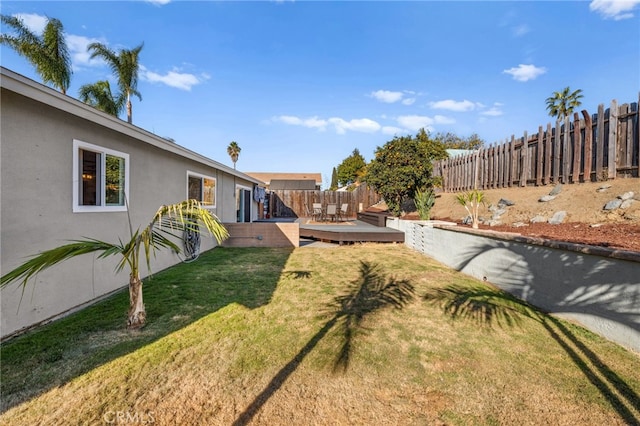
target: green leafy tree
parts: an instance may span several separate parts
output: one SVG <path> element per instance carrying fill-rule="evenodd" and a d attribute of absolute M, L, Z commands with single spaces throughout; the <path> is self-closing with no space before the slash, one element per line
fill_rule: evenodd
<path fill-rule="evenodd" d="M 109 67 L 116 78 L 121 94 L 126 100 L 127 121 L 132 124 L 132 107 L 131 98 L 134 94 L 142 101 L 141 95 L 137 90 L 139 67 L 139 54 L 143 47 L 143 43 L 133 49 L 122 49 L 117 53 L 100 43 L 90 43 L 87 49 L 91 54 L 91 59 L 98 57 L 103 59 Z"/>
<path fill-rule="evenodd" d="M 228 145 L 227 150 L 227 152 L 231 159 L 234 165 L 234 170 L 236 167 L 236 163 L 238 160 L 241 150 L 241 149 L 237 143 L 237 142 L 233 141 Z"/>
<path fill-rule="evenodd" d="M 415 199 L 416 191 L 424 191 L 433 187 L 434 181 L 432 174 L 434 160 L 442 159 L 448 156 L 444 147 L 441 143 L 430 138 L 428 133 L 423 129 L 414 137 L 408 136 L 396 137 L 383 146 L 376 149 L 374 158 L 367 167 L 366 182 L 383 197 L 391 213 L 397 216 L 401 216 L 402 204 L 405 199 Z"/>
<path fill-rule="evenodd" d="M 117 117 L 121 113 L 125 106 L 125 101 L 124 95 L 114 96 L 111 90 L 110 83 L 107 80 L 99 81 L 93 84 L 82 85 L 79 90 L 79 99 L 83 102 L 109 114 Z"/>
<path fill-rule="evenodd" d="M 579 107 L 581 103 L 580 99 L 583 97 L 581 88 L 572 92 L 571 91 L 570 87 L 565 87 L 562 91 L 553 93 L 552 96 L 546 99 L 546 103 L 548 112 L 551 117 L 557 117 L 557 120 L 561 120 L 573 113 L 574 109 Z"/>
<path fill-rule="evenodd" d="M 344 186 L 358 182 L 364 174 L 366 170 L 366 161 L 357 148 L 356 148 L 349 157 L 345 158 L 337 168 L 337 175 L 338 185 Z"/>
<path fill-rule="evenodd" d="M 113 243 L 92 239 L 75 240 L 68 244 L 42 252 L 0 278 L 0 288 L 19 280 L 24 289 L 30 279 L 43 270 L 69 259 L 85 254 L 99 252 L 98 258 L 104 258 L 114 255 L 122 257 L 116 269 L 118 272 L 128 266 L 130 274 L 129 285 L 130 305 L 128 313 L 128 327 L 132 329 L 143 327 L 146 322 L 146 310 L 143 302 L 142 283 L 140 276 L 140 255 L 143 250 L 148 270 L 151 271 L 150 262 L 156 251 L 169 248 L 178 255 L 182 251 L 176 241 L 182 241 L 186 232 L 200 232 L 200 224 L 220 243 L 228 237 L 228 232 L 217 217 L 195 200 L 187 200 L 180 203 L 160 207 L 148 225 L 143 229 L 134 232 L 132 226 L 129 241 Z"/>
<path fill-rule="evenodd" d="M 16 34 L 0 34 L 0 43 L 9 46 L 26 59 L 33 65 L 45 84 L 50 84 L 65 94 L 69 87 L 72 72 L 70 57 L 63 32 L 63 25 L 58 19 L 49 18 L 41 35 L 34 34 L 18 17 L 6 15 L 0 15 L 2 23 L 12 28 Z"/>
<path fill-rule="evenodd" d="M 438 133 L 433 135 L 433 139 L 438 142 L 442 143 L 446 149 L 462 149 L 473 150 L 481 148 L 484 144 L 484 140 L 479 137 L 476 133 L 474 133 L 468 137 L 464 138 L 457 135 L 453 133 L 448 132 L 446 133 Z"/>
<path fill-rule="evenodd" d="M 329 190 L 335 191 L 338 187 L 338 183 L 337 172 L 336 167 L 333 167 L 331 180 L 331 184 Z"/>

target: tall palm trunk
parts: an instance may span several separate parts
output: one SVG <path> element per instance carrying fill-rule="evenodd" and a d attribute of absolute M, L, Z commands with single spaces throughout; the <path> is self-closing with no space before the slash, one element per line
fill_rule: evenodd
<path fill-rule="evenodd" d="M 141 280 L 137 274 L 131 274 L 130 277 L 129 287 L 130 299 L 130 305 L 128 313 L 128 320 L 127 324 L 129 329 L 138 329 L 145 325 L 146 319 L 146 312 L 143 300 L 143 294 L 142 290 L 143 284 Z"/>
<path fill-rule="evenodd" d="M 128 98 L 126 106 L 127 110 L 127 119 L 129 124 L 133 123 L 132 122 L 132 104 L 130 100 L 130 98 Z"/>

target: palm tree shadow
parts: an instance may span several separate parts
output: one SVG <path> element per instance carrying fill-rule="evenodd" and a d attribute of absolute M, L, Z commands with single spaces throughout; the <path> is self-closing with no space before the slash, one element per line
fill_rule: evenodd
<path fill-rule="evenodd" d="M 284 270 L 283 275 L 293 279 L 307 279 L 311 278 L 312 274 L 312 272 L 311 271 L 303 270 L 295 270 L 293 271 L 285 271 Z"/>
<path fill-rule="evenodd" d="M 412 284 L 406 280 L 387 279 L 381 272 L 379 265 L 361 261 L 359 278 L 353 281 L 345 293 L 336 297 L 328 306 L 324 315 L 331 317 L 324 325 L 286 365 L 278 372 L 264 389 L 235 421 L 233 425 L 247 425 L 262 407 L 281 387 L 292 373 L 297 369 L 304 359 L 337 323 L 342 323 L 342 343 L 334 364 L 334 371 L 347 369 L 353 348 L 356 335 L 364 329 L 362 325 L 365 318 L 369 315 L 382 309 L 390 307 L 401 309 L 414 298 L 415 290 Z"/>
<path fill-rule="evenodd" d="M 359 334 L 367 331 L 363 324 L 364 319 L 369 315 L 379 310 L 389 307 L 397 309 L 401 309 L 414 298 L 415 290 L 412 284 L 406 280 L 398 280 L 394 277 L 387 279 L 380 271 L 380 266 L 361 261 L 359 279 L 353 282 L 345 293 L 336 297 L 332 303 L 328 306 L 329 310 L 335 312 L 335 317 L 340 320 L 342 328 L 341 336 L 342 343 L 334 365 L 334 371 L 341 369 L 345 372 L 348 367 L 355 341 L 355 337 Z"/>
<path fill-rule="evenodd" d="M 441 307 L 446 315 L 454 319 L 469 320 L 490 328 L 494 325 L 503 326 L 516 326 L 521 324 L 524 318 L 530 318 L 539 322 L 566 353 L 585 376 L 599 391 L 626 424 L 640 425 L 640 419 L 634 411 L 634 407 L 640 407 L 640 396 L 617 374 L 609 367 L 562 322 L 554 317 L 502 290 L 486 286 L 477 286 L 467 287 L 451 285 L 444 288 L 436 288 L 423 295 L 423 300 L 430 304 Z"/>

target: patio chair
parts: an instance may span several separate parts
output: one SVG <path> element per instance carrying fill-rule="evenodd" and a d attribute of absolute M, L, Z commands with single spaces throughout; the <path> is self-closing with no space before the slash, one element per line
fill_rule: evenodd
<path fill-rule="evenodd" d="M 313 203 L 313 205 L 312 220 L 317 221 L 322 221 L 323 219 L 323 212 L 321 203 Z"/>
<path fill-rule="evenodd" d="M 338 210 L 337 214 L 338 220 L 348 220 L 348 208 L 349 204 L 347 203 L 342 203 L 341 206 L 340 210 Z"/>
<path fill-rule="evenodd" d="M 327 208 L 326 210 L 325 217 L 329 219 L 329 220 L 333 220 L 337 221 L 337 214 L 338 216 L 337 209 L 337 204 L 327 204 Z"/>

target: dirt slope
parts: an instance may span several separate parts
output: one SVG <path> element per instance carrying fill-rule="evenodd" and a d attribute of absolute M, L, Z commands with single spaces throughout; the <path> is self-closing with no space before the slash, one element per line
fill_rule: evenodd
<path fill-rule="evenodd" d="M 640 178 L 628 178 L 599 183 L 565 184 L 556 198 L 548 202 L 540 202 L 539 198 L 550 193 L 554 185 L 537 187 L 494 189 L 484 191 L 488 204 L 480 210 L 480 215 L 489 218 L 491 214 L 488 208 L 491 204 L 496 205 L 502 198 L 515 202 L 500 219 L 503 225 L 495 226 L 481 225 L 480 229 L 491 229 L 495 231 L 515 232 L 527 236 L 599 246 L 613 249 L 640 252 Z M 432 212 L 432 218 L 452 221 L 460 224 L 467 214 L 465 210 L 456 200 L 456 194 L 444 193 L 438 196 Z M 634 192 L 634 202 L 629 208 L 610 211 L 603 210 L 605 203 L 629 191 Z M 567 215 L 563 223 L 556 225 L 545 223 L 531 223 L 532 218 L 539 215 L 549 219 L 557 211 L 566 211 Z M 603 185 L 611 185 L 606 191 L 598 192 Z M 415 214 L 409 214 L 406 219 L 416 219 Z M 513 226 L 519 222 L 521 226 Z"/>
<path fill-rule="evenodd" d="M 519 222 L 529 223 L 534 216 L 539 215 L 549 218 L 557 211 L 567 211 L 565 222 L 591 224 L 618 223 L 640 224 L 640 178 L 628 178 L 596 183 L 565 184 L 556 198 L 548 202 L 539 202 L 540 197 L 549 194 L 554 189 L 554 185 L 536 187 L 496 189 L 485 190 L 487 205 L 481 209 L 480 215 L 491 216 L 488 207 L 492 204 L 497 205 L 501 198 L 512 201 L 516 204 L 507 208 L 507 212 L 500 219 L 505 224 L 511 224 Z M 467 214 L 465 210 L 455 199 L 456 194 L 450 193 L 442 193 L 437 197 L 435 205 L 432 210 L 432 217 L 438 219 L 449 218 L 460 222 Z M 606 203 L 620 195 L 630 191 L 634 192 L 635 201 L 630 208 L 607 212 L 602 209 Z M 612 185 L 605 191 L 598 193 L 598 189 L 605 185 Z"/>

